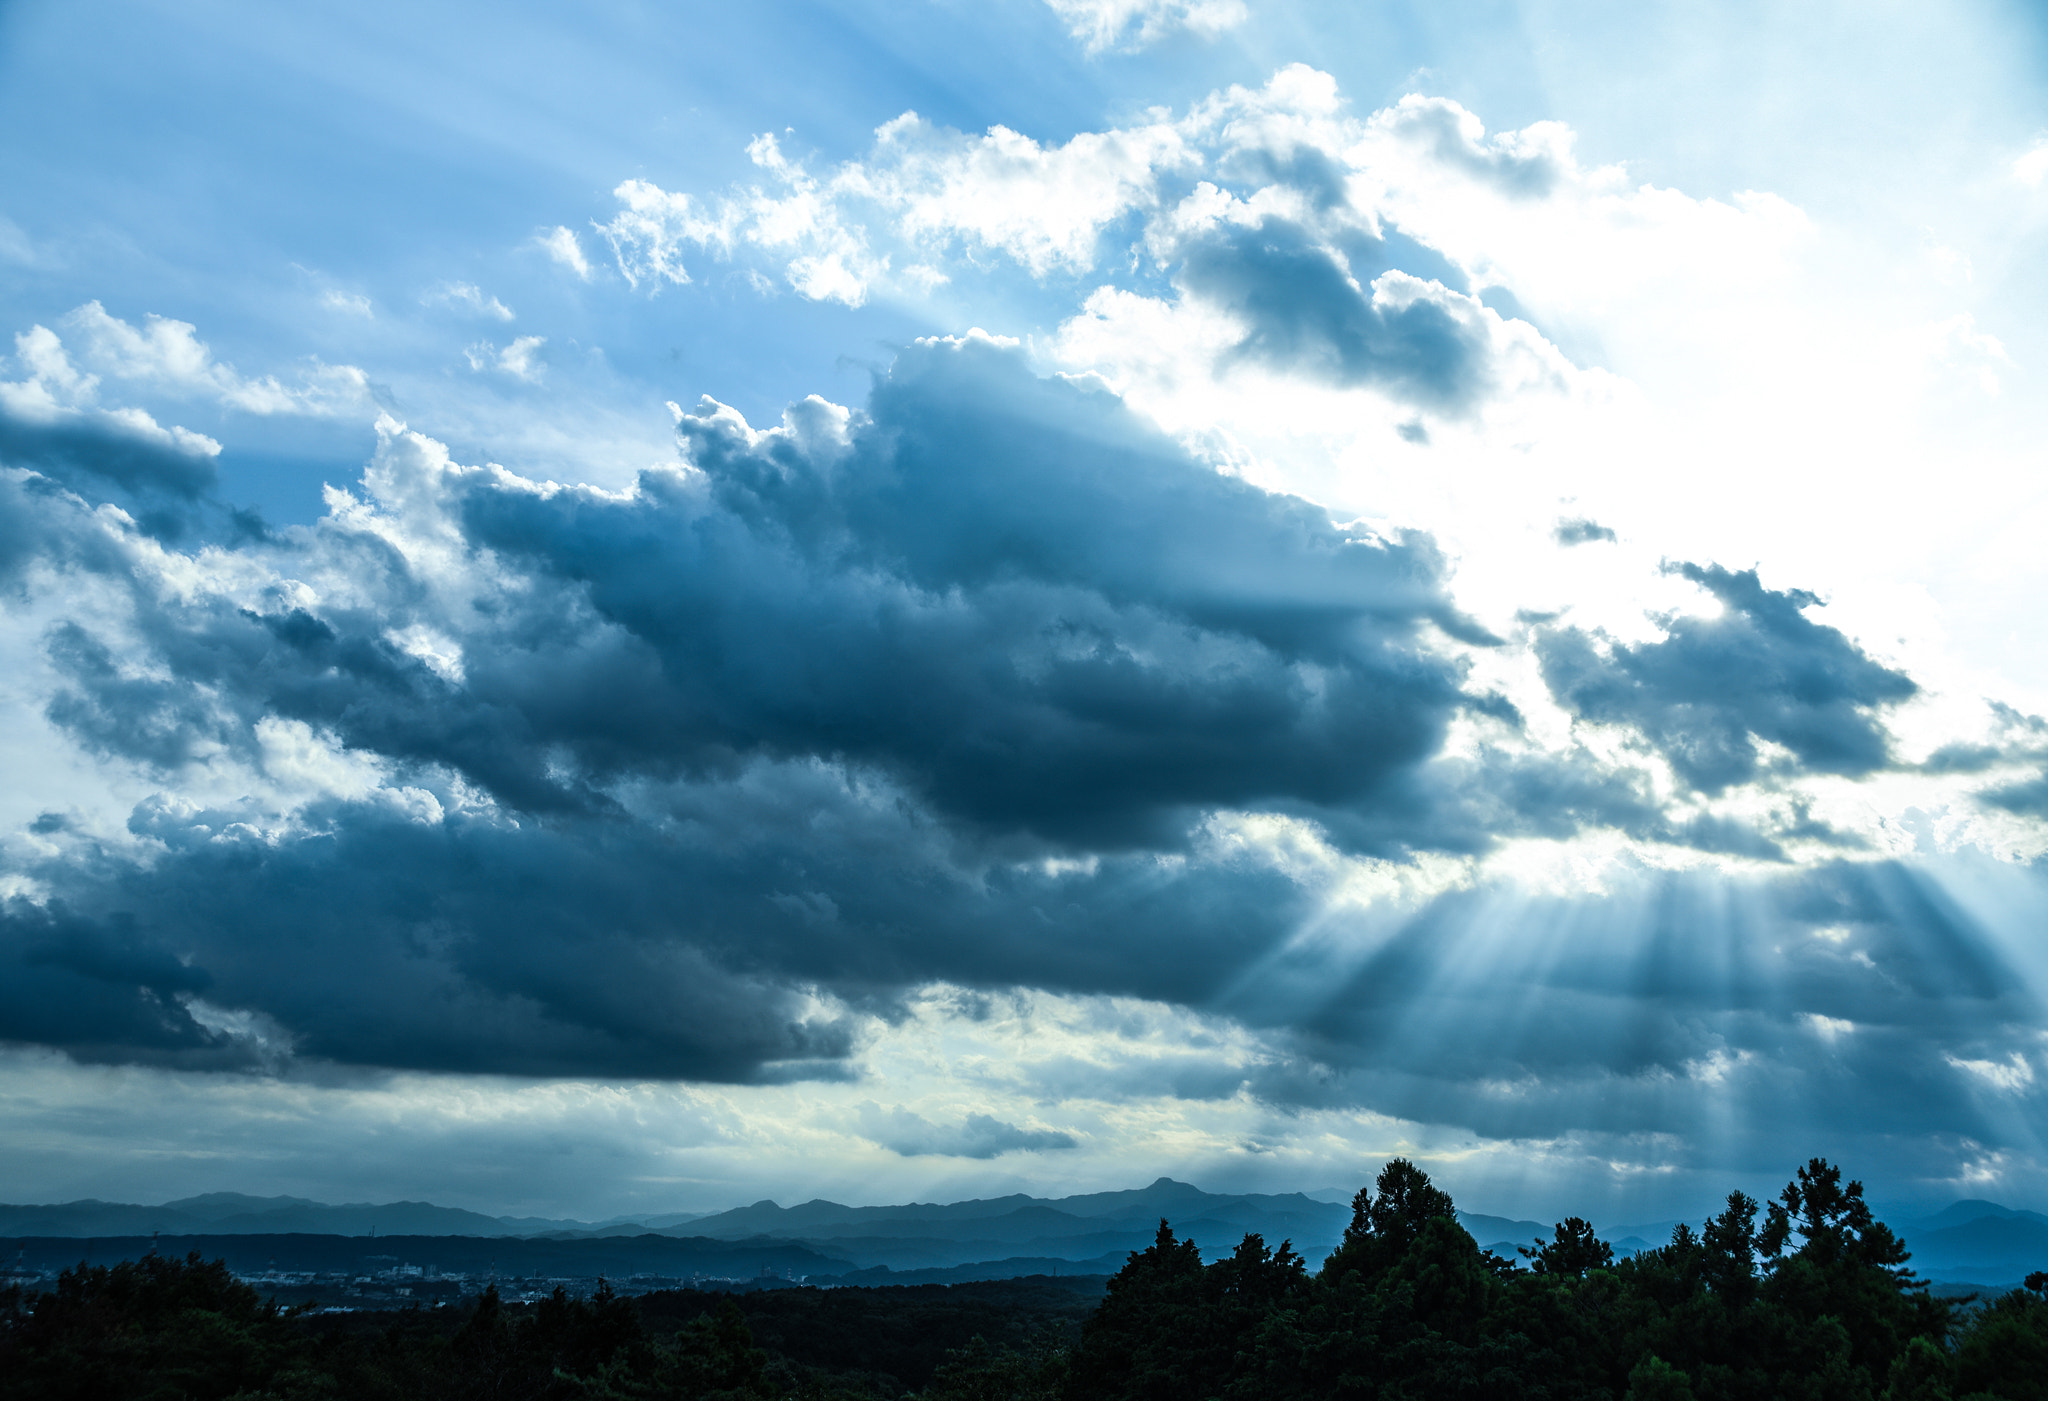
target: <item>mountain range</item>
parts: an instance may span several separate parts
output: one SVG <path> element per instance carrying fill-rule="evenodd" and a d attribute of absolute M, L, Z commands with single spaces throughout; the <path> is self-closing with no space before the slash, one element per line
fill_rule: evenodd
<path fill-rule="evenodd" d="M 84 1200 L 54 1205 L 0 1205 L 0 1236 L 112 1237 L 150 1234 L 207 1235 L 273 1234 L 527 1236 L 556 1231 L 604 1231 L 626 1223 L 622 1219 L 598 1223 L 540 1218 L 499 1217 L 422 1202 L 327 1204 L 298 1197 L 261 1197 L 218 1191 L 152 1206 Z M 654 1218 L 633 1218 L 627 1234 L 676 1225 L 694 1218 L 692 1213 L 674 1213 Z"/>
<path fill-rule="evenodd" d="M 501 1217 L 421 1202 L 331 1205 L 301 1198 L 212 1193 L 152 1206 L 86 1201 L 52 1205 L 0 1205 L 0 1238 L 292 1235 L 497 1238 L 566 1243 L 661 1236 L 702 1249 L 787 1247 L 812 1252 L 848 1279 L 986 1277 L 989 1271 L 1110 1273 L 1150 1242 L 1162 1217 L 1212 1259 L 1226 1253 L 1248 1232 L 1259 1232 L 1271 1246 L 1288 1239 L 1313 1267 L 1336 1245 L 1350 1219 L 1348 1195 L 1333 1190 L 1282 1194 L 1216 1194 L 1162 1176 L 1145 1188 L 1044 1199 L 1021 1194 L 957 1202 L 858 1207 L 818 1199 L 786 1208 L 769 1199 L 714 1214 L 670 1213 L 591 1222 L 531 1217 Z M 2010 1284 L 2048 1265 L 2048 1216 L 1972 1198 L 1912 1219 L 1888 1218 L 1914 1251 L 1913 1268 L 1938 1283 Z M 1482 1246 L 1507 1257 L 1552 1229 L 1536 1221 L 1460 1211 L 1459 1220 Z M 1676 1221 L 1609 1226 L 1600 1233 L 1623 1255 L 1665 1243 Z"/>

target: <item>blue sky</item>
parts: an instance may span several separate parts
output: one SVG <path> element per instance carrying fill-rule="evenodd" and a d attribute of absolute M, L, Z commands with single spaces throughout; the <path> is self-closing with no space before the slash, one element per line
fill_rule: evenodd
<path fill-rule="evenodd" d="M 1893 1199 L 2045 1201 L 2048 634 L 2040 617 L 2047 126 L 2040 18 L 2023 5 L 1315 5 L 1226 0 L 918 0 L 907 6 L 293 7 L 10 3 L 0 14 L 0 682 L 0 1118 L 13 1197 L 154 1199 L 219 1188 L 592 1215 L 823 1195 L 861 1202 L 1124 1185 L 1168 1172 L 1214 1187 L 1345 1187 L 1408 1152 L 1480 1210 L 1689 1212 L 1823 1152 Z"/>

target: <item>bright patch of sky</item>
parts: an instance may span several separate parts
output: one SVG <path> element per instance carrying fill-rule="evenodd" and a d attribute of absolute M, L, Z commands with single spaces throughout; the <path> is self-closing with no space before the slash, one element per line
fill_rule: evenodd
<path fill-rule="evenodd" d="M 2047 436 L 2048 98 L 2040 17 L 2019 4 L 1314 4 L 1272 0 L 921 0 L 646 8 L 17 4 L 1 10 L 0 246 L 0 899 L 1 1158 L 18 1195 L 146 1198 L 225 1188 L 565 1214 L 713 1207 L 775 1191 L 874 1200 L 1133 1185 L 1161 1174 L 1280 1190 L 1360 1183 L 1393 1151 L 1418 1155 L 1481 1211 L 1689 1210 L 1823 1152 L 1898 1195 L 2047 1200 L 2041 861 L 2048 848 Z"/>

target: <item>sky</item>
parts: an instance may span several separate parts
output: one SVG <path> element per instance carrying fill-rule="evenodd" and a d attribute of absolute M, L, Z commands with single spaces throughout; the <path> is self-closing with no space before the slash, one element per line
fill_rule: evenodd
<path fill-rule="evenodd" d="M 1826 1155 L 1887 1201 L 2048 1203 L 2048 489 L 2048 22 L 2029 5 L 1099 0 L 431 5 L 0 3 L 0 1197 L 155 1201 L 216 1189 L 589 1218 L 826 1197 L 861 1204 L 1138 1186 L 1164 1173 L 1215 1190 L 1351 1189 L 1402 1153 L 1477 1211 L 1616 1220 L 1700 1213 Z"/>

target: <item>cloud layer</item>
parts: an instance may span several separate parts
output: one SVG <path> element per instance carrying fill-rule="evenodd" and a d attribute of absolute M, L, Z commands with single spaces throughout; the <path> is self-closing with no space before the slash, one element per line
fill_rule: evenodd
<path fill-rule="evenodd" d="M 1552 624 L 1503 640 L 1462 616 L 1430 538 L 1370 531 L 1214 470 L 1092 381 L 1035 376 L 1015 348 L 980 334 L 905 348 L 859 412 L 811 398 L 764 431 L 712 400 L 676 416 L 682 458 L 616 493 L 455 464 L 440 445 L 390 421 L 358 493 L 334 492 L 318 525 L 180 550 L 90 501 L 105 472 L 62 478 L 17 455 L 6 500 L 19 619 L 39 619 L 43 722 L 66 743 L 156 787 L 116 824 L 56 805 L 9 842 L 0 1036 L 96 1061 L 275 1070 L 296 1064 L 755 1084 L 859 1078 L 866 1049 L 931 986 L 1128 998 L 1230 1018 L 1260 1039 L 1130 1093 L 1376 1113 L 1522 1142 L 1699 1141 L 1726 1104 L 1776 1096 L 1806 1127 L 2000 1141 L 2031 1085 L 2036 971 L 2004 933 L 1908 864 L 1791 857 L 1790 851 L 1869 853 L 1873 840 L 1813 816 L 1814 785 L 1904 774 L 1885 721 L 1916 685 L 1813 617 L 1817 599 L 1711 565 L 1672 566 L 1703 598 L 1642 642 Z M 948 1119 L 868 1102 L 855 1131 L 897 1155 L 979 1158 L 1072 1148 L 1073 1129 L 975 1108 Z M 1623 841 L 1604 894 L 1546 895 L 1514 876 L 1517 851 Z M 1543 740 L 1518 705 L 1474 682 L 1476 662 L 1524 646 L 1566 723 L 1563 742 Z M 1157 1067 L 1044 1068 L 1031 1093 L 1055 1103 Z M 1778 1114 L 1752 1135 L 1757 1156 L 1788 1152 Z M 1981 785 L 2002 761 L 1954 759 Z"/>
<path fill-rule="evenodd" d="M 906 112 L 829 170 L 762 136 L 749 148 L 760 184 L 705 197 L 629 179 L 595 230 L 522 226 L 522 254 L 578 296 L 635 309 L 717 277 L 846 309 L 994 286 L 1057 290 L 1056 333 L 1029 346 L 976 332 L 903 344 L 855 407 L 806 397 L 766 429 L 712 398 L 675 410 L 676 456 L 607 487 L 475 464 L 387 416 L 367 470 L 312 523 L 274 531 L 218 502 L 219 440 L 158 421 L 181 403 L 244 419 L 372 414 L 370 381 L 347 365 L 244 375 L 178 320 L 114 318 L 96 301 L 21 334 L 0 389 L 0 582 L 9 730 L 39 764 L 0 843 L 0 1040 L 81 1062 L 271 1082 L 504 1076 L 739 1087 L 877 1161 L 1108 1155 L 1148 1112 L 1249 1157 L 1386 1126 L 1623 1171 L 1783 1162 L 1828 1141 L 1866 1143 L 1950 1178 L 2036 1153 L 2044 972 L 2036 947 L 2048 724 L 1996 705 L 1965 735 L 1927 680 L 1788 574 L 1687 551 L 1665 563 L 1646 614 L 1599 595 L 1640 544 L 1636 525 L 1542 485 L 1521 535 L 1592 580 L 1573 607 L 1522 605 L 1517 563 L 1381 515 L 1350 521 L 1289 490 L 1236 432 L 1253 404 L 1275 438 L 1342 439 L 1369 488 L 1457 476 L 1479 442 L 1503 480 L 1539 477 L 1521 434 L 1540 406 L 1613 388 L 1539 330 L 1725 259 L 1737 281 L 1807 236 L 1799 211 L 1763 195 L 1699 201 L 1580 164 L 1561 126 L 1490 134 L 1457 103 L 1417 96 L 1356 117 L 1325 74 L 1294 66 L 1267 83 L 1050 142 L 1002 127 L 964 134 Z M 601 358 L 521 286 L 445 279 L 395 296 L 457 333 L 450 381 L 520 392 L 529 411 Z M 1230 20 L 1231 6 L 1056 6 L 1097 50 Z M 933 1056 L 922 1099 L 892 1079 L 909 1043 L 950 1035 L 972 1050 Z M 1474 609 L 1471 579 L 1491 569 L 1514 597 Z"/>
<path fill-rule="evenodd" d="M 764 290 L 770 268 L 799 296 L 860 306 L 873 297 L 921 297 L 949 280 L 963 253 L 978 277 L 1006 265 L 1042 282 L 1117 275 L 1104 266 L 1124 262 L 1132 304 L 1090 301 L 1097 314 L 1115 305 L 1121 320 L 1168 317 L 1189 323 L 1174 334 L 1183 355 L 1202 346 L 1215 373 L 1247 361 L 1339 387 L 1369 387 L 1411 407 L 1462 419 L 1510 384 L 1566 375 L 1568 367 L 1533 329 L 1488 307 L 1470 270 L 1403 231 L 1408 185 L 1454 179 L 1507 199 L 1527 199 L 1586 178 L 1552 126 L 1488 138 L 1473 115 L 1451 103 L 1404 103 L 1365 122 L 1348 115 L 1329 76 L 1296 64 L 1256 91 L 1233 86 L 1176 117 L 1156 109 L 1140 124 L 1078 135 L 1052 146 L 999 125 L 978 136 L 942 128 L 909 111 L 877 129 L 870 153 L 819 175 L 764 134 L 748 150 L 765 183 L 706 198 L 631 179 L 618 187 L 619 213 L 596 228 L 612 249 L 616 270 L 635 289 L 685 284 L 711 260 L 736 260 Z"/>

